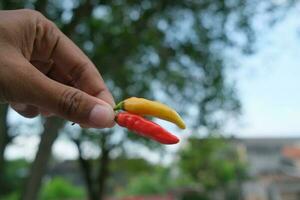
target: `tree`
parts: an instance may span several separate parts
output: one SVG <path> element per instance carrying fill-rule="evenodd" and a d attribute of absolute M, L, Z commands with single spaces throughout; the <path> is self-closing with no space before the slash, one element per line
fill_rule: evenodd
<path fill-rule="evenodd" d="M 35 159 L 32 164 L 29 175 L 25 183 L 24 189 L 22 195 L 21 194 L 21 199 L 26 200 L 37 199 L 41 185 L 42 181 L 42 178 L 45 173 L 47 168 L 47 164 L 52 152 L 51 148 L 54 142 L 58 135 L 59 131 L 64 123 L 64 121 L 59 118 L 55 117 L 51 117 L 46 120 L 45 119 L 44 130 L 42 134 L 41 139 L 37 153 Z"/>
<path fill-rule="evenodd" d="M 230 189 L 230 183 L 235 183 L 235 189 L 238 189 L 238 182 L 246 178 L 246 164 L 239 156 L 238 149 L 234 146 L 230 145 L 230 140 L 225 140 L 219 137 L 212 136 L 207 138 L 201 139 L 194 138 L 190 138 L 187 145 L 179 152 L 178 161 L 179 166 L 181 174 L 188 177 L 191 180 L 199 187 L 203 187 L 205 191 L 208 195 L 210 191 L 221 190 L 228 195 L 233 195 L 233 191 L 228 189 Z"/>
<path fill-rule="evenodd" d="M 159 99 L 156 93 L 161 92 L 166 97 L 161 100 L 175 106 L 183 112 L 183 104 L 194 105 L 198 111 L 193 123 L 197 128 L 202 127 L 213 129 L 218 128 L 229 115 L 234 114 L 240 109 L 232 86 L 227 84 L 224 74 L 225 66 L 223 56 L 220 50 L 232 42 L 224 28 L 232 14 L 241 15 L 240 11 L 246 8 L 243 1 L 239 1 L 234 5 L 226 5 L 224 1 L 213 2 L 207 1 L 203 2 L 191 1 L 187 2 L 177 1 L 161 1 L 157 2 L 149 1 L 121 1 L 101 2 L 93 7 L 93 12 L 85 13 L 78 24 L 78 33 L 73 35 L 73 39 L 83 48 L 99 69 L 117 100 L 123 99 L 130 96 L 140 96 Z M 98 142 L 100 149 L 100 153 L 98 165 L 87 164 L 88 160 L 81 156 L 83 151 L 81 143 L 85 141 L 86 132 L 84 131 L 75 139 L 80 155 L 80 162 L 89 186 L 94 185 L 89 191 L 95 192 L 90 197 L 95 196 L 102 197 L 105 185 L 105 180 L 108 174 L 110 153 L 116 147 L 130 143 L 142 143 L 156 149 L 155 143 L 149 142 L 128 133 L 100 132 Z M 250 31 L 247 16 L 243 21 L 243 28 L 237 24 L 235 28 Z M 122 143 L 115 145 L 113 139 L 115 134 L 122 134 Z M 224 114 L 221 120 L 213 117 L 218 111 Z M 97 182 L 91 178 L 96 176 L 90 171 L 99 171 Z M 192 23 L 187 27 L 180 27 L 184 20 Z M 100 163 L 101 170 L 91 170 L 98 167 Z M 84 5 L 79 3 L 79 7 Z M 92 131 L 95 135 L 97 131 Z"/>

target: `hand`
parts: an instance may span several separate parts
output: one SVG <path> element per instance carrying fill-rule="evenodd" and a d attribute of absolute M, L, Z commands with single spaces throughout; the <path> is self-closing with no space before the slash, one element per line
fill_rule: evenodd
<path fill-rule="evenodd" d="M 99 127 L 97 128 L 112 127 L 114 124 L 114 112 L 112 108 L 114 105 L 114 101 L 101 76 L 93 64 L 76 45 L 61 32 L 56 26 L 37 11 L 27 10 L 17 10 L 13 11 L 0 11 L 0 101 L 10 103 L 13 109 L 25 117 L 33 117 L 41 113 L 45 115 L 54 114 L 87 127 Z"/>

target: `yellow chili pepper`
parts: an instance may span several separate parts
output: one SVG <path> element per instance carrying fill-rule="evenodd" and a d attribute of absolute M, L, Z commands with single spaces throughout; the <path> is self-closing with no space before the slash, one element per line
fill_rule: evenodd
<path fill-rule="evenodd" d="M 131 113 L 139 115 L 146 115 L 155 117 L 166 120 L 172 122 L 182 129 L 185 129 L 185 124 L 181 117 L 179 115 L 175 110 L 171 108 L 166 105 L 156 101 L 151 101 L 143 98 L 131 97 L 119 103 L 114 109 L 114 110 L 118 110 L 122 109 Z"/>

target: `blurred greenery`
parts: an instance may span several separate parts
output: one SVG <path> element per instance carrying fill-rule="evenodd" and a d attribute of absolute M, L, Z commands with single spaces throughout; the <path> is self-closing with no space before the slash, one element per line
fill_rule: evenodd
<path fill-rule="evenodd" d="M 180 153 L 179 151 L 179 164 L 182 174 L 188 175 L 192 180 L 202 185 L 207 190 L 213 189 L 217 189 L 219 187 L 224 187 L 232 181 L 241 179 L 246 178 L 246 165 L 243 161 L 239 156 L 238 149 L 234 146 L 230 145 L 224 138 L 214 137 L 209 138 L 199 139 L 191 138 L 185 148 L 184 147 Z"/>
<path fill-rule="evenodd" d="M 240 156 L 240 153 L 236 147 L 231 145 L 229 139 L 212 136 L 210 137 L 201 139 L 191 138 L 185 147 L 178 151 L 177 159 L 167 166 L 163 166 L 158 164 L 153 165 L 151 169 L 141 170 L 137 170 L 136 173 L 126 177 L 127 181 L 124 181 L 124 176 L 122 176 L 121 172 L 125 173 L 131 168 L 127 165 L 121 165 L 125 168 L 122 170 L 118 169 L 117 177 L 111 176 L 118 181 L 123 179 L 123 182 L 128 183 L 124 185 L 114 183 L 115 189 L 111 192 L 118 192 L 118 196 L 125 197 L 130 196 L 153 195 L 171 193 L 177 194 L 182 199 L 214 199 L 211 195 L 217 191 L 221 191 L 230 199 L 238 199 L 239 191 L 239 183 L 247 178 L 246 173 L 246 164 Z M 128 162 L 134 163 L 130 158 Z"/>
<path fill-rule="evenodd" d="M 47 182 L 42 189 L 41 194 L 41 200 L 59 200 L 70 199 L 74 200 L 78 199 L 82 199 L 85 197 L 85 193 L 84 188 L 74 186 L 73 184 L 68 181 L 62 178 L 58 177 L 54 177 L 54 178 Z"/>
<path fill-rule="evenodd" d="M 54 177 L 54 178 L 48 181 L 42 188 L 39 200 L 67 200 L 71 199 L 73 200 L 80 199 L 84 199 L 86 195 L 85 194 L 84 188 L 73 186 L 70 182 L 66 180 L 61 177 Z M 19 192 L 15 191 L 1 198 L 0 199 L 1 200 L 19 200 L 20 198 L 20 190 Z"/>
<path fill-rule="evenodd" d="M 25 160 L 21 159 L 18 159 L 16 160 L 7 161 L 6 164 L 6 170 L 4 174 L 1 174 L 2 177 L 5 183 L 5 189 L 7 193 L 15 192 L 16 191 L 20 192 L 21 186 L 22 188 L 22 183 L 27 174 L 29 165 L 30 163 Z M 13 198 L 13 197 L 15 194 L 10 197 Z"/>
<path fill-rule="evenodd" d="M 173 167 L 164 167 L 157 164 L 149 171 L 144 171 L 143 173 L 139 173 L 133 176 L 129 177 L 128 182 L 127 180 L 128 184 L 125 186 L 124 190 L 120 190 L 118 194 L 120 196 L 133 196 L 138 195 L 136 196 L 146 195 L 163 194 L 170 190 L 171 189 L 177 186 L 177 184 L 175 181 L 174 177 L 170 174 L 170 169 Z"/>
<path fill-rule="evenodd" d="M 20 198 L 20 193 L 18 192 L 11 192 L 13 193 L 9 193 L 9 194 L 4 196 L 0 198 L 0 200 L 19 200 Z"/>
<path fill-rule="evenodd" d="M 126 196 L 129 195 L 129 196 L 140 195 L 159 194 L 165 193 L 166 191 L 167 185 L 163 182 L 161 182 L 161 176 L 157 174 L 154 174 L 154 176 L 151 176 L 150 174 L 146 174 L 134 178 L 131 180 L 129 184 L 126 192 Z"/>

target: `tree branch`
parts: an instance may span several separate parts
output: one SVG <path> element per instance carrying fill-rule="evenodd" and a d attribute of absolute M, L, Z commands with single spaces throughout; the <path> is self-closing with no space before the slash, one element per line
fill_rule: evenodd
<path fill-rule="evenodd" d="M 98 190 L 98 199 L 100 200 L 104 199 L 105 190 L 106 184 L 107 181 L 106 181 L 109 176 L 109 168 L 108 168 L 110 160 L 109 155 L 110 150 L 105 147 L 107 145 L 101 145 L 101 148 L 102 152 L 100 158 L 99 156 L 100 168 L 98 176 L 98 185 L 99 183 Z"/>

